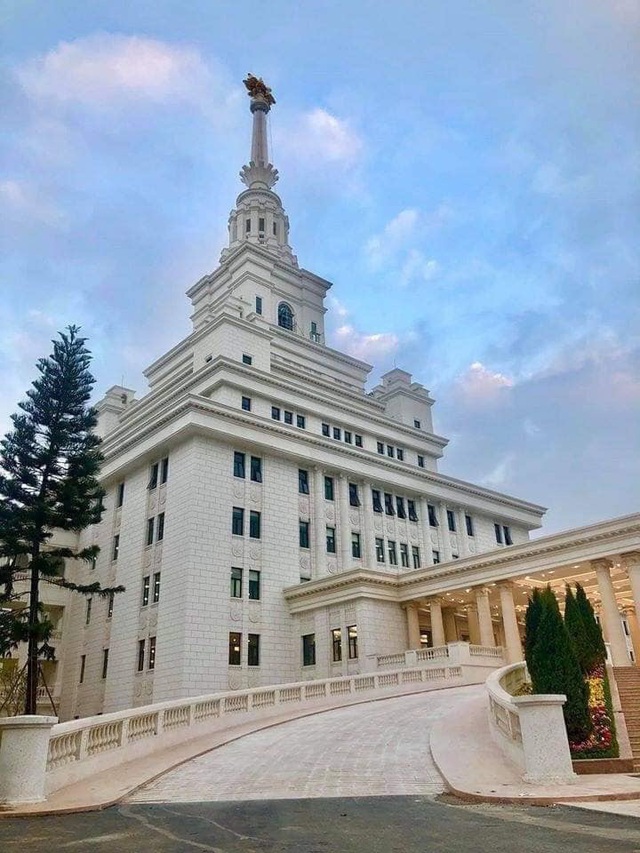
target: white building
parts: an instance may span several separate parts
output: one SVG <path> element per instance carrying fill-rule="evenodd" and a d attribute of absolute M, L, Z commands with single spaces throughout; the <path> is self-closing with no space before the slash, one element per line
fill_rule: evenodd
<path fill-rule="evenodd" d="M 269 162 L 265 129 L 272 98 L 260 80 L 249 85 L 253 128 L 251 159 L 240 175 L 245 186 L 229 219 L 229 242 L 216 269 L 187 291 L 192 303 L 193 333 L 147 368 L 148 393 L 138 400 L 132 390 L 114 385 L 98 405 L 105 460 L 101 478 L 107 493 L 102 524 L 83 534 L 102 548 L 94 569 L 76 566 L 77 580 L 125 585 L 127 591 L 111 601 L 70 596 L 65 622 L 60 717 L 65 719 L 202 693 L 361 671 L 378 655 L 392 654 L 423 643 L 465 638 L 488 645 L 504 642 L 516 656 L 518 597 L 501 589 L 500 605 L 507 614 L 502 627 L 484 578 L 473 566 L 476 556 L 491 551 L 492 566 L 509 553 L 526 553 L 530 530 L 540 527 L 543 507 L 439 474 L 438 463 L 448 442 L 433 431 L 430 393 L 404 370 L 394 369 L 369 394 L 364 388 L 371 366 L 325 345 L 324 300 L 331 283 L 300 267 L 289 243 L 289 223 L 280 199 L 272 190 L 278 174 Z M 445 597 L 466 584 L 463 571 L 476 572 L 463 618 Z M 445 579 L 456 572 L 456 585 Z"/>

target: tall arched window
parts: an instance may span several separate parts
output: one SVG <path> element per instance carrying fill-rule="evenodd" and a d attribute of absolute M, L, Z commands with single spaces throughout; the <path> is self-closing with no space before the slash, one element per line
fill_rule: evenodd
<path fill-rule="evenodd" d="M 283 328 L 290 330 L 294 330 L 294 315 L 290 306 L 287 303 L 281 302 L 278 307 L 278 325 Z"/>

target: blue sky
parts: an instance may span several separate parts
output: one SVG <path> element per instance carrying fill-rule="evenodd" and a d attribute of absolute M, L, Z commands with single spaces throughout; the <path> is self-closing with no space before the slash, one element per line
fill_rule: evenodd
<path fill-rule="evenodd" d="M 99 394 L 116 382 L 144 391 L 141 369 L 190 331 L 187 288 L 215 266 L 226 237 L 226 218 L 241 187 L 236 173 L 248 159 L 250 120 L 242 79 L 251 70 L 271 84 L 278 102 L 271 114 L 272 159 L 282 175 L 277 187 L 291 220 L 291 243 L 302 265 L 334 282 L 330 298 L 329 343 L 375 364 L 372 380 L 394 365 L 407 369 L 435 395 L 435 431 L 452 439 L 440 471 L 550 506 L 544 530 L 551 532 L 638 510 L 639 492 L 640 302 L 638 227 L 640 219 L 640 11 L 633 0 L 583 0 L 582 4 L 502 0 L 303 2 L 101 2 L 4 0 L 0 31 L 5 51 L 0 68 L 0 93 L 5 109 L 0 147 L 0 265 L 4 298 L 0 307 L 1 431 L 34 376 L 33 366 L 58 328 L 78 322 L 90 339 Z"/>

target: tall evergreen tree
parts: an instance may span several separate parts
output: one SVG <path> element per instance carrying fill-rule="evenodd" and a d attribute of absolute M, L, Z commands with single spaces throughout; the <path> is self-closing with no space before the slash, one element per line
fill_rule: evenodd
<path fill-rule="evenodd" d="M 605 662 L 606 658 L 606 648 L 601 628 L 596 619 L 593 608 L 586 594 L 584 589 L 580 584 L 576 584 L 576 604 L 581 614 L 588 642 L 590 653 L 590 660 L 588 664 L 589 671 L 597 665 Z"/>
<path fill-rule="evenodd" d="M 541 594 L 542 611 L 537 628 L 535 642 L 532 650 L 530 671 L 534 693 L 549 694 L 565 694 L 567 698 L 563 708 L 564 719 L 570 739 L 581 740 L 587 737 L 592 727 L 588 706 L 588 687 L 584 679 L 570 639 L 561 616 L 556 598 L 551 588 L 547 587 Z"/>
<path fill-rule="evenodd" d="M 566 585 L 564 623 L 570 638 L 581 669 L 584 674 L 588 673 L 591 669 L 593 664 L 593 656 L 590 637 L 580 608 L 570 585 Z"/>
<path fill-rule="evenodd" d="M 4 643 L 14 647 L 22 641 L 28 644 L 25 714 L 36 714 L 39 657 L 53 657 L 54 651 L 48 642 L 53 626 L 46 617 L 40 602 L 39 587 L 41 581 L 55 584 L 82 594 L 103 596 L 122 591 L 123 587 L 101 588 L 100 584 L 78 585 L 64 578 L 64 560 L 72 558 L 91 562 L 99 552 L 97 546 L 76 550 L 49 544 L 55 530 L 79 531 L 99 521 L 102 513 L 102 492 L 97 476 L 101 459 L 100 438 L 93 432 L 97 422 L 96 411 L 88 405 L 94 380 L 89 370 L 91 356 L 77 327 L 71 325 L 53 344 L 53 354 L 37 362 L 38 377 L 19 406 L 21 412 L 12 416 L 13 428 L 0 443 L 0 558 L 5 558 L 0 570 L 0 602 L 16 602 L 15 574 L 29 572 L 29 606 L 12 609 L 10 623 L 3 626 Z"/>
<path fill-rule="evenodd" d="M 532 656 L 533 650 L 537 636 L 537 632 L 541 617 L 543 608 L 540 590 L 536 587 L 529 598 L 528 605 L 525 615 L 525 629 L 524 652 L 526 663 L 531 674 Z"/>

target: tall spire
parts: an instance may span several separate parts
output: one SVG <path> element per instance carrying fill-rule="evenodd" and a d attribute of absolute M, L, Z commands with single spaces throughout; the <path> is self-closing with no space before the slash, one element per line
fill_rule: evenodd
<path fill-rule="evenodd" d="M 267 130 L 267 115 L 275 101 L 270 88 L 260 79 L 249 73 L 244 81 L 250 100 L 250 108 L 253 119 L 250 162 L 240 170 L 240 178 L 247 188 L 237 197 L 235 209 L 231 211 L 229 219 L 229 247 L 222 251 L 220 261 L 224 262 L 229 255 L 247 243 L 259 246 L 277 256 L 279 260 L 297 267 L 297 260 L 288 243 L 289 222 L 279 197 L 272 189 L 278 178 L 278 172 L 269 161 Z"/>

